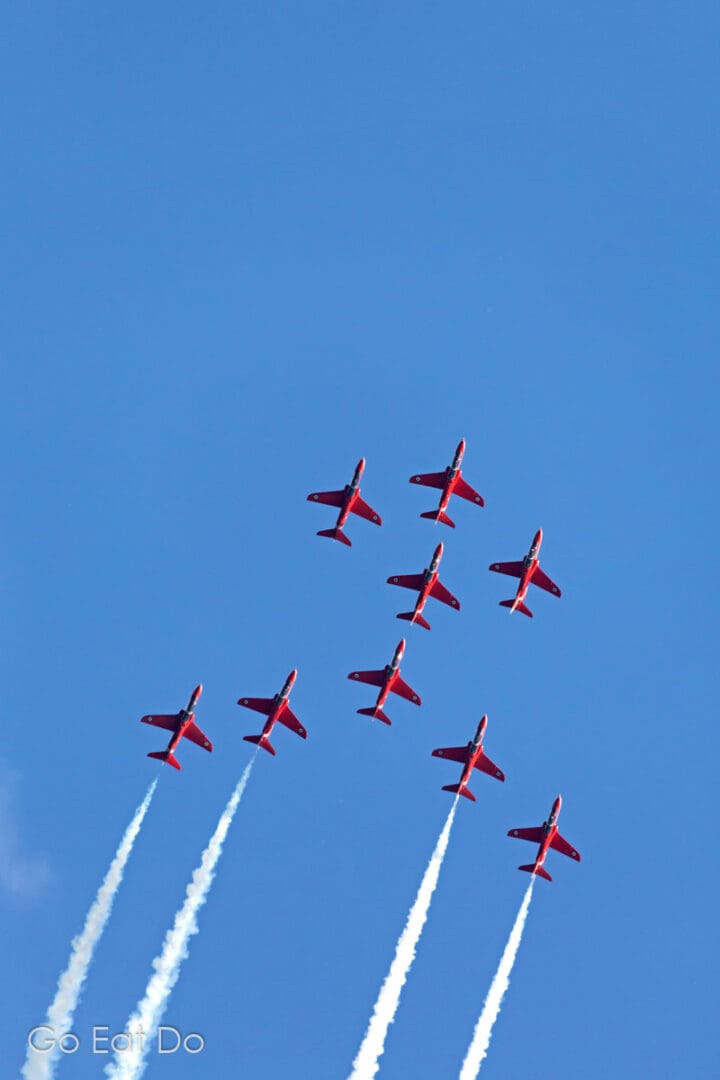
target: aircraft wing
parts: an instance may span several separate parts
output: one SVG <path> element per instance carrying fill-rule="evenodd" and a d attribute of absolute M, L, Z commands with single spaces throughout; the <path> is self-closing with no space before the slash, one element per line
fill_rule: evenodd
<path fill-rule="evenodd" d="M 417 705 L 421 705 L 421 698 L 403 679 L 398 676 L 393 682 L 391 687 L 391 691 L 396 694 Z"/>
<path fill-rule="evenodd" d="M 430 591 L 430 595 L 442 602 L 459 610 L 461 605 L 455 596 L 436 578 L 436 579 Z"/>
<path fill-rule="evenodd" d="M 183 732 L 183 736 L 204 749 L 210 752 L 213 750 L 212 743 L 195 723 L 191 721 Z"/>
<path fill-rule="evenodd" d="M 368 503 L 358 496 L 353 503 L 351 508 L 352 512 L 378 525 L 382 525 L 382 520 L 379 514 L 370 507 Z"/>
<path fill-rule="evenodd" d="M 483 751 L 478 756 L 473 768 L 481 770 L 490 776 L 504 782 L 505 778 L 504 774 L 487 756 Z"/>
<path fill-rule="evenodd" d="M 278 720 L 285 726 L 303 738 L 307 738 L 307 732 L 290 708 L 286 706 L 278 715 Z"/>
<path fill-rule="evenodd" d="M 462 763 L 466 763 L 468 755 L 468 747 L 466 745 L 461 747 L 453 747 L 439 748 L 432 751 L 432 756 L 440 757 L 444 759 Z"/>
<path fill-rule="evenodd" d="M 424 583 L 424 576 L 420 574 L 392 576 L 387 579 L 387 583 L 418 591 L 422 590 Z"/>
<path fill-rule="evenodd" d="M 563 838 L 559 832 L 556 832 L 551 842 L 550 847 L 555 850 L 565 855 L 578 861 L 581 859 L 580 854 Z"/>
<path fill-rule="evenodd" d="M 561 591 L 559 588 L 538 565 L 532 575 L 531 583 L 557 596 L 561 596 Z"/>
<path fill-rule="evenodd" d="M 166 715 L 157 714 L 142 716 L 141 722 L 162 728 L 174 732 L 177 728 L 179 720 L 179 714 Z"/>
<path fill-rule="evenodd" d="M 333 506 L 338 508 L 344 505 L 346 494 L 344 490 L 339 491 L 319 492 L 309 494 L 306 500 L 321 503 Z"/>
<path fill-rule="evenodd" d="M 352 680 L 365 683 L 379 687 L 385 686 L 386 674 L 385 670 L 372 670 L 368 671 L 351 672 L 347 677 Z"/>
<path fill-rule="evenodd" d="M 441 489 L 445 487 L 447 476 L 446 471 L 426 474 L 417 474 L 410 477 L 410 482 L 421 485 Z"/>
<path fill-rule="evenodd" d="M 244 698 L 238 700 L 237 704 L 269 716 L 273 709 L 274 703 L 274 699 L 268 698 Z"/>
<path fill-rule="evenodd" d="M 511 561 L 513 562 L 494 563 L 489 566 L 489 570 L 510 576 L 520 578 L 524 569 L 524 565 L 522 561 Z"/>
<path fill-rule="evenodd" d="M 543 826 L 535 827 L 516 829 L 512 829 L 508 832 L 508 836 L 540 844 L 543 838 Z"/>
<path fill-rule="evenodd" d="M 485 506 L 483 497 L 461 477 L 459 476 L 453 489 L 453 493 L 466 500 L 477 504 L 481 506 Z"/>

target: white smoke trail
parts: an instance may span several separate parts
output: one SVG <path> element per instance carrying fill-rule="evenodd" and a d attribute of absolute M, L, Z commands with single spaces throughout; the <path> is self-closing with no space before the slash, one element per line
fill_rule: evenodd
<path fill-rule="evenodd" d="M 389 1025 L 394 1021 L 403 988 L 416 954 L 416 948 L 428 915 L 430 905 L 447 848 L 457 805 L 457 795 L 431 857 L 403 931 L 398 941 L 391 966 L 379 993 L 365 1036 L 354 1062 L 349 1080 L 373 1080 L 379 1068 L 379 1059 L 382 1055 Z"/>
<path fill-rule="evenodd" d="M 124 835 L 93 903 L 88 912 L 82 932 L 72 941 L 72 950 L 67 967 L 59 979 L 56 995 L 49 1008 L 45 1023 L 57 1036 L 71 1030 L 73 1017 L 97 946 L 110 916 L 114 900 L 123 877 L 126 865 L 157 785 L 156 778 L 149 787 L 144 799 L 137 809 Z M 54 1075 L 60 1051 L 39 1052 L 29 1047 L 27 1057 L 22 1073 L 25 1080 L 47 1080 Z"/>
<path fill-rule="evenodd" d="M 147 985 L 144 995 L 126 1024 L 125 1032 L 129 1033 L 128 1047 L 125 1051 L 118 1050 L 113 1061 L 105 1069 L 106 1075 L 113 1080 L 135 1080 L 143 1074 L 147 1065 L 146 1057 L 163 1015 L 170 995 L 178 979 L 182 962 L 187 957 L 190 937 L 198 932 L 197 916 L 208 895 L 227 834 L 248 780 L 255 759 L 254 756 L 245 769 L 218 823 L 187 888 L 185 901 L 176 914 L 173 926 L 166 934 L 161 954 L 152 961 L 154 972 Z"/>
<path fill-rule="evenodd" d="M 509 985 L 510 977 L 521 940 L 530 904 L 535 877 L 532 876 L 489 991 L 486 998 L 460 1073 L 460 1080 L 475 1080 L 488 1050 L 494 1024 L 498 1016 L 504 995 Z"/>

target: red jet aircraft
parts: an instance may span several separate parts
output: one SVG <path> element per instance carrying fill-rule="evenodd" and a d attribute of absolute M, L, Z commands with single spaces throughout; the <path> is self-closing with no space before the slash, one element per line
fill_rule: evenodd
<path fill-rule="evenodd" d="M 534 827 L 509 830 L 508 836 L 526 840 L 540 845 L 534 864 L 520 865 L 518 869 L 544 878 L 552 882 L 551 876 L 543 867 L 547 852 L 551 848 L 579 862 L 581 858 L 580 854 L 562 837 L 557 828 L 557 824 L 562 802 L 559 794 L 553 804 L 548 820 L 538 827 Z"/>
<path fill-rule="evenodd" d="M 500 601 L 500 606 L 508 607 L 512 611 L 518 610 L 527 616 L 532 618 L 533 614 L 523 602 L 527 593 L 529 585 L 533 584 L 558 597 L 561 597 L 561 590 L 540 567 L 538 556 L 543 537 L 542 529 L 537 530 L 528 553 L 522 561 L 490 564 L 489 570 L 521 579 L 514 599 Z"/>
<path fill-rule="evenodd" d="M 334 528 L 317 532 L 318 536 L 327 537 L 340 541 L 348 546 L 352 546 L 350 539 L 343 533 L 342 528 L 351 512 L 378 525 L 382 525 L 382 519 L 360 496 L 360 482 L 365 466 L 365 459 L 361 458 L 356 467 L 351 483 L 345 486 L 344 490 L 312 493 L 307 497 L 308 501 L 321 503 L 337 507 L 340 511 Z"/>
<path fill-rule="evenodd" d="M 467 785 L 474 768 L 478 769 L 499 780 L 504 782 L 506 776 L 484 753 L 482 740 L 487 724 L 488 716 L 484 715 L 480 721 L 475 736 L 466 746 L 434 749 L 433 756 L 440 757 L 449 760 L 463 763 L 464 767 L 459 784 L 443 786 L 442 790 L 464 796 L 472 801 L 476 801 L 474 794 L 470 791 Z"/>
<path fill-rule="evenodd" d="M 405 639 L 402 639 L 396 648 L 392 661 L 381 670 L 361 671 L 349 673 L 348 678 L 352 680 L 366 683 L 380 688 L 375 706 L 371 708 L 357 709 L 358 714 L 370 716 L 390 726 L 391 721 L 382 708 L 389 694 L 393 692 L 417 705 L 421 705 L 421 698 L 415 692 L 400 676 L 400 667 L 405 647 Z"/>
<path fill-rule="evenodd" d="M 289 707 L 288 702 L 289 696 L 297 676 L 296 668 L 288 676 L 280 692 L 272 698 L 242 698 L 238 700 L 237 704 L 259 712 L 265 714 L 268 718 L 261 734 L 244 736 L 244 740 L 257 745 L 275 756 L 276 751 L 268 740 L 274 726 L 278 721 L 303 738 L 307 738 L 307 731 L 300 723 Z"/>
<path fill-rule="evenodd" d="M 149 757 L 163 761 L 179 770 L 181 766 L 173 753 L 181 739 L 184 737 L 205 749 L 211 752 L 213 748 L 212 744 L 201 730 L 194 722 L 194 710 L 202 692 L 201 683 L 194 690 L 186 707 L 175 714 L 155 715 L 146 715 L 141 718 L 141 722 L 165 729 L 173 732 L 166 750 L 162 751 L 149 753 Z"/>
<path fill-rule="evenodd" d="M 410 612 L 397 614 L 397 618 L 416 623 L 430 630 L 430 625 L 421 614 L 428 598 L 433 597 L 459 611 L 460 603 L 439 580 L 438 569 L 443 551 L 443 546 L 441 542 L 436 548 L 429 567 L 424 570 L 422 574 L 392 576 L 387 579 L 388 583 L 420 592 L 414 610 Z"/>
<path fill-rule="evenodd" d="M 450 499 L 453 494 L 484 507 L 484 499 L 462 478 L 461 465 L 466 445 L 464 438 L 458 445 L 452 463 L 442 472 L 414 475 L 410 479 L 410 483 L 441 489 L 442 493 L 439 505 L 437 510 L 424 512 L 420 516 L 437 522 L 441 522 L 453 528 L 455 524 L 445 512 Z"/>

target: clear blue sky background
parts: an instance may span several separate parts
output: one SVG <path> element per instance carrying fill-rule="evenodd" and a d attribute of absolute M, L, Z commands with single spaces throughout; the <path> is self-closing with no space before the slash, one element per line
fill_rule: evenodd
<path fill-rule="evenodd" d="M 3 956 L 2 1061 L 19 1068 L 26 1029 L 42 1021 L 70 947 L 121 833 L 157 768 L 144 756 L 165 742 L 138 717 L 180 707 L 197 681 L 206 685 L 197 720 L 216 744 L 212 757 L 186 743 L 179 775 L 165 768 L 74 1025 L 84 1038 L 94 1022 L 122 1029 L 225 801 L 252 751 L 241 739 L 259 720 L 234 704 L 240 694 L 271 695 L 298 665 L 293 705 L 310 738 L 276 732 L 277 757 L 259 759 L 166 1019 L 208 1038 L 202 1059 L 154 1058 L 149 1076 L 332 1080 L 347 1074 L 419 880 L 451 802 L 440 789 L 460 772 L 430 756 L 434 746 L 464 743 L 488 711 L 487 750 L 508 775 L 504 787 L 476 774 L 477 804 L 461 804 L 434 905 L 381 1067 L 387 1080 L 455 1076 L 527 881 L 515 869 L 533 850 L 505 837 L 510 826 L 540 824 L 559 790 L 565 801 L 560 828 L 584 855 L 580 865 L 551 856 L 553 885 L 539 882 L 517 966 L 483 1076 L 552 1079 L 717 1077 L 717 590 L 713 575 L 717 531 L 718 5 L 621 2 L 597 4 L 210 4 L 24 4 L 5 9 L 0 61 L 3 107 L 2 227 L 3 367 L 1 595 L 3 702 L 0 922 Z M 424 696 L 421 710 L 393 699 L 391 729 L 355 715 L 373 694 L 346 681 L 350 669 L 383 666 L 403 631 L 409 632 L 403 675 Z M 491 560 L 519 558 L 541 524 L 545 567 L 564 589 L 561 602 L 537 591 L 532 622 L 497 608 L 513 584 L 486 571 Z M 368 460 L 363 490 L 386 524 L 351 523 L 352 551 L 315 537 L 333 515 L 304 501 L 309 491 L 343 486 L 361 454 Z M 466 474 L 488 506 L 454 505 L 455 533 L 419 519 L 436 495 L 408 484 L 410 473 L 444 468 L 460 436 L 467 437 Z M 440 536 L 447 542 L 442 576 L 463 610 L 430 605 L 431 634 L 394 620 L 410 597 L 384 584 L 389 573 L 422 570 Z M 84 1052 L 59 1075 L 97 1077 L 99 1060 Z"/>

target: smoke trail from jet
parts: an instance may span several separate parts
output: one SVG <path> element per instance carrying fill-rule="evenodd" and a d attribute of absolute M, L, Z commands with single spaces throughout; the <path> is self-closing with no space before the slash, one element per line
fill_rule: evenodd
<path fill-rule="evenodd" d="M 144 995 L 126 1024 L 125 1030 L 130 1036 L 128 1049 L 116 1052 L 114 1059 L 105 1069 L 106 1076 L 114 1080 L 137 1080 L 145 1071 L 150 1046 L 164 1013 L 170 995 L 178 979 L 182 962 L 188 956 L 189 940 L 199 930 L 197 919 L 199 911 L 207 899 L 227 834 L 248 781 L 255 760 L 254 756 L 245 769 L 224 810 L 187 888 L 184 903 L 176 914 L 172 928 L 167 932 L 160 955 L 153 960 L 154 971 L 147 985 Z"/>
<path fill-rule="evenodd" d="M 55 997 L 50 1005 L 45 1023 L 57 1035 L 71 1031 L 73 1018 L 95 950 L 109 919 L 116 894 L 122 881 L 125 868 L 153 796 L 157 782 L 156 778 L 150 785 L 142 802 L 138 807 L 123 837 L 97 894 L 89 910 L 81 933 L 73 941 L 69 962 L 59 981 Z M 54 1075 L 60 1051 L 42 1053 L 29 1048 L 22 1074 L 25 1080 L 47 1080 Z"/>
<path fill-rule="evenodd" d="M 389 1026 L 394 1020 L 399 1004 L 402 991 L 415 957 L 417 945 L 427 918 L 433 894 L 437 884 L 442 864 L 447 848 L 457 806 L 457 795 L 431 857 L 403 931 L 397 943 L 394 957 L 375 1004 L 373 1013 L 364 1038 L 354 1062 L 349 1080 L 372 1080 L 378 1071 Z"/>
<path fill-rule="evenodd" d="M 503 998 L 508 988 L 511 974 L 520 944 L 530 904 L 535 877 L 532 876 L 489 991 L 486 998 L 461 1070 L 459 1080 L 475 1080 L 488 1050 L 494 1024 L 499 1014 Z"/>

